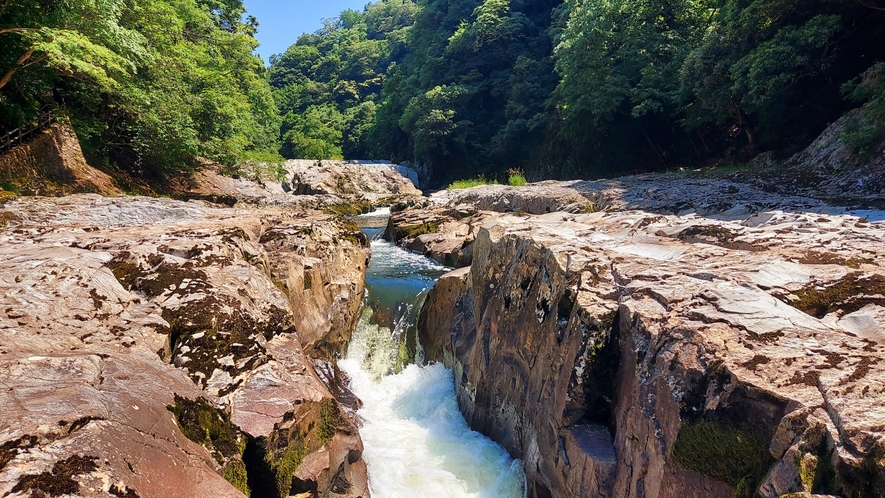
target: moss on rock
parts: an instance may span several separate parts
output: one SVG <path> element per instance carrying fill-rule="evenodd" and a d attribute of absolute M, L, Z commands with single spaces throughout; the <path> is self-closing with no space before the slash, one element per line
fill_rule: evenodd
<path fill-rule="evenodd" d="M 51 471 L 33 475 L 26 475 L 20 478 L 18 482 L 10 492 L 15 493 L 27 493 L 31 496 L 40 496 L 38 492 L 45 496 L 53 496 L 72 495 L 78 493 L 80 489 L 80 484 L 73 477 L 95 471 L 98 467 L 95 462 L 98 458 L 94 456 L 86 456 L 74 455 L 66 459 L 56 462 Z"/>
<path fill-rule="evenodd" d="M 395 226 L 395 236 L 397 241 L 404 239 L 412 239 L 424 234 L 433 233 L 438 232 L 443 222 L 440 220 L 432 220 L 414 224 L 403 224 Z"/>
<path fill-rule="evenodd" d="M 358 199 L 353 201 L 327 204 L 322 207 L 322 211 L 327 212 L 325 213 L 345 216 L 354 216 L 371 212 L 373 208 L 372 203 L 363 199 Z"/>
<path fill-rule="evenodd" d="M 784 302 L 805 313 L 818 318 L 822 318 L 830 313 L 838 311 L 845 314 L 854 312 L 870 304 L 885 306 L 885 277 L 878 275 L 867 275 L 861 272 L 852 272 L 836 282 L 826 286 L 810 285 L 792 293 L 775 296 Z"/>
<path fill-rule="evenodd" d="M 745 429 L 722 421 L 705 419 L 692 423 L 683 423 L 670 454 L 672 458 L 688 469 L 692 470 L 706 477 L 724 482 L 736 489 L 735 495 L 741 497 L 749 497 L 754 495 L 762 479 L 770 467 L 773 460 L 768 451 L 768 443 Z"/>
<path fill-rule="evenodd" d="M 247 496 L 251 496 L 251 491 L 248 484 L 248 473 L 245 463 L 239 459 L 231 459 L 225 466 L 223 470 L 223 477 L 238 490 Z"/>
<path fill-rule="evenodd" d="M 2 471 L 11 460 L 21 452 L 29 449 L 36 445 L 37 441 L 37 436 L 26 435 L 17 439 L 5 442 L 0 447 L 0 471 Z"/>
<path fill-rule="evenodd" d="M 166 407 L 175 415 L 176 421 L 183 434 L 189 439 L 207 448 L 220 464 L 231 458 L 240 456 L 245 447 L 245 443 L 238 430 L 231 422 L 227 414 L 211 405 L 206 399 L 201 397 L 193 401 L 175 394 L 175 404 Z"/>

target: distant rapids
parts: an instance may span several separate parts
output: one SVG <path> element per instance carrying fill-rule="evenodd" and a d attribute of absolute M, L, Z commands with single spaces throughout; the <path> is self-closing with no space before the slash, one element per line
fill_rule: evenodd
<path fill-rule="evenodd" d="M 413 333 L 415 319 L 426 292 L 446 269 L 425 257 L 408 252 L 379 239 L 381 229 L 364 229 L 371 240 L 372 256 L 367 272 L 368 298 L 346 358 L 339 364 L 351 379 L 350 389 L 364 402 L 358 413 L 363 420 L 360 433 L 365 445 L 364 457 L 368 467 L 370 488 L 373 496 L 379 498 L 411 498 L 506 497 L 521 498 L 525 496 L 525 479 L 520 461 L 511 459 L 506 451 L 494 442 L 469 428 L 457 407 L 452 372 L 441 364 L 421 365 L 422 356 L 419 344 L 411 354 L 405 346 L 404 334 Z"/>

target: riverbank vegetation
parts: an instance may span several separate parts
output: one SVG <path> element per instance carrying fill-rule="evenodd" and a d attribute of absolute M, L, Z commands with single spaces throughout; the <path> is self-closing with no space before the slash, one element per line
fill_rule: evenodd
<path fill-rule="evenodd" d="M 860 155 L 874 151 L 885 133 L 885 4 L 852 0 L 703 0 L 689 2 L 626 0 L 562 2 L 557 0 L 378 0 L 361 11 L 346 10 L 316 32 L 300 36 L 284 53 L 271 57 L 268 69 L 254 53 L 257 22 L 246 14 L 242 0 L 65 0 L 28 2 L 15 0 L 4 3 L 0 27 L 0 121 L 9 129 L 32 120 L 48 104 L 70 118 L 93 163 L 162 175 L 172 170 L 192 168 L 201 156 L 226 165 L 281 158 L 384 158 L 426 165 L 434 185 L 446 185 L 459 178 L 508 178 L 508 169 L 523 170 L 530 179 L 598 176 L 749 161 L 759 153 L 772 151 L 782 159 L 808 145 L 825 127 L 854 108 L 865 106 L 847 122 L 842 138 Z"/>

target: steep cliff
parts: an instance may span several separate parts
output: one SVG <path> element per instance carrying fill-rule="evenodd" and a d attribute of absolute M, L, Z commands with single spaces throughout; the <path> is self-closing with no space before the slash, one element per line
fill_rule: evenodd
<path fill-rule="evenodd" d="M 647 177 L 602 183 L 581 182 L 572 186 L 605 212 L 540 214 L 476 212 L 471 227 L 475 239 L 459 238 L 471 247 L 470 266 L 443 276 L 427 298 L 418 329 L 428 359 L 443 361 L 453 368 L 461 408 L 469 423 L 524 460 L 531 497 L 659 497 L 779 496 L 798 492 L 831 493 L 846 497 L 882 496 L 885 492 L 883 383 L 885 372 L 879 364 L 885 345 L 885 238 L 880 216 L 869 221 L 805 198 L 782 199 L 744 185 L 698 179 L 677 186 L 647 181 Z"/>

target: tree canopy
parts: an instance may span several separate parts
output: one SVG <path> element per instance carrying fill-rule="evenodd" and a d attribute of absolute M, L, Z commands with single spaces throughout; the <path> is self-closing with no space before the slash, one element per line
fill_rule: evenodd
<path fill-rule="evenodd" d="M 387 0 L 368 5 L 363 12 L 347 11 L 315 34 L 303 36 L 284 54 L 272 60 L 272 79 L 282 114 L 324 116 L 323 126 L 335 128 L 341 133 L 323 133 L 346 158 L 370 155 L 431 164 L 437 183 L 479 174 L 494 175 L 517 167 L 538 177 L 604 175 L 748 158 L 763 151 L 791 152 L 807 144 L 828 124 L 860 102 L 877 102 L 873 82 L 885 57 L 885 11 L 851 0 L 692 0 L 687 2 L 636 0 L 579 0 L 574 2 L 514 0 Z M 319 128 L 306 118 L 287 118 L 283 132 L 299 138 Z M 857 136 L 874 134 L 868 125 L 858 125 Z M 299 155 L 293 146 L 283 153 Z"/>
<path fill-rule="evenodd" d="M 882 138 L 885 109 L 885 7 L 855 0 L 452 0 L 378 0 L 360 11 L 346 10 L 315 32 L 301 35 L 285 52 L 272 56 L 268 69 L 254 53 L 258 23 L 237 0 L 0 0 L 0 119 L 7 129 L 33 120 L 43 106 L 52 105 L 70 119 L 91 157 L 106 164 L 158 173 L 189 167 L 202 157 L 230 165 L 252 158 L 383 158 L 429 164 L 435 184 L 522 168 L 531 177 L 587 177 L 748 159 L 767 150 L 784 156 L 805 146 L 831 122 L 861 104 L 865 114 L 850 121 L 844 137 L 862 153 Z"/>
<path fill-rule="evenodd" d="M 0 116 L 8 129 L 33 119 L 39 110 L 49 104 L 68 116 L 92 159 L 155 174 L 191 166 L 199 156 L 230 165 L 250 156 L 276 157 L 280 122 L 263 63 L 253 52 L 258 43 L 254 38 L 257 22 L 252 18 L 243 18 L 245 11 L 241 0 L 42 0 L 34 1 L 12 0 L 4 2 L 0 25 L 0 42 L 6 48 L 0 52 Z"/>

